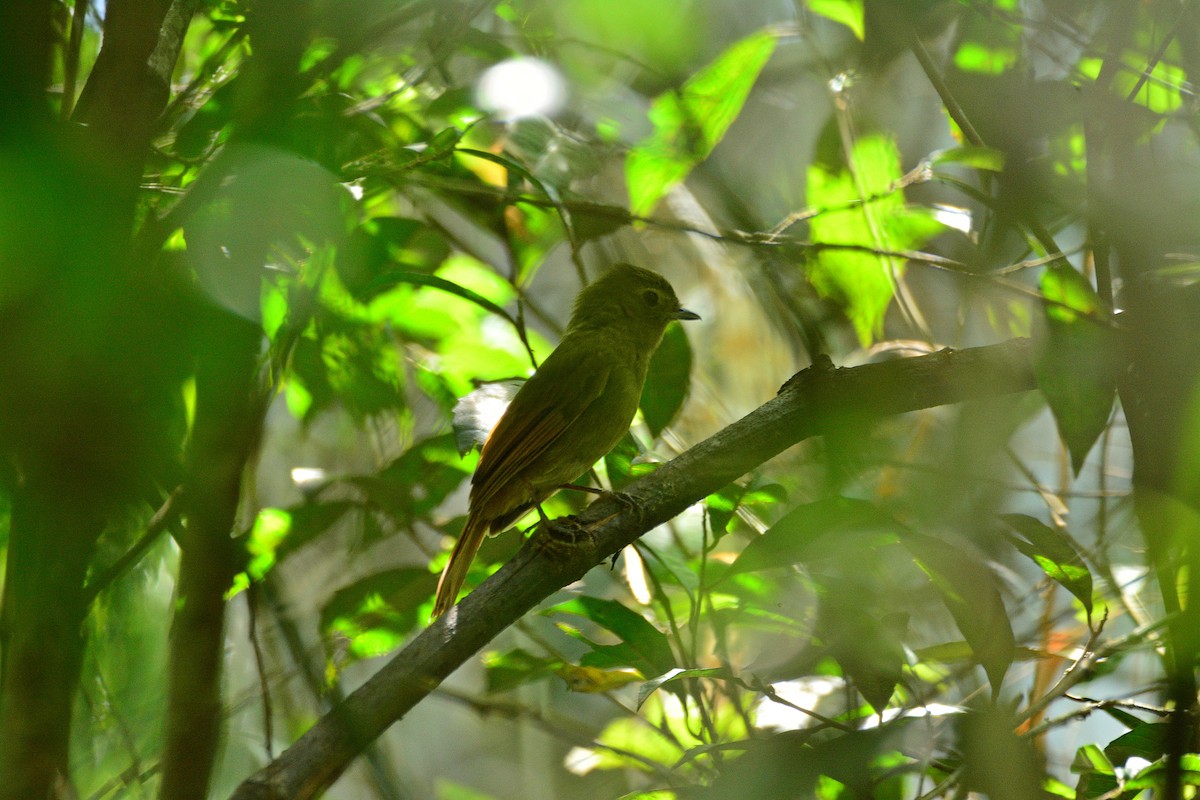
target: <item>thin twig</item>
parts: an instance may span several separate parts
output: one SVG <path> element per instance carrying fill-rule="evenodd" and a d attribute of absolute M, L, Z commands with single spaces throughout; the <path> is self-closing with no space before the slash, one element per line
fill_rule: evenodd
<path fill-rule="evenodd" d="M 88 582 L 84 590 L 85 603 L 90 605 L 102 591 L 142 557 L 159 536 L 177 517 L 179 500 L 184 488 L 178 485 L 171 493 L 147 523 L 145 532 L 131 548 L 115 562 Z"/>

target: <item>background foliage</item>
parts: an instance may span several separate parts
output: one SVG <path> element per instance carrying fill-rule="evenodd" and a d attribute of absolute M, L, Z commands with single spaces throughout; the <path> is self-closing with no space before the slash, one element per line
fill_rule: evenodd
<path fill-rule="evenodd" d="M 960 797 L 1175 798 L 1200 781 L 1196 704 L 1197 454 L 1198 79 L 1200 12 L 1190 0 L 982 0 L 610 3 L 599 0 L 221 0 L 49 0 L 0 9 L 0 305 L 0 544 L 7 556 L 0 648 L 0 796 L 144 797 L 228 797 L 423 629 L 475 462 L 451 424 L 459 397 L 527 374 L 551 350 L 581 283 L 618 259 L 659 269 L 705 321 L 667 331 L 630 437 L 596 469 L 600 482 L 618 489 L 761 404 L 820 353 L 847 366 L 1033 336 L 1038 389 L 883 419 L 837 416 L 832 432 L 767 461 L 546 600 L 378 739 L 329 790 L 328 797 Z M 477 586 L 521 545 L 513 531 L 485 543 L 467 584 Z M 545 504 L 550 516 L 577 512 L 587 499 L 565 492 Z M 514 61 L 538 72 L 504 80 L 488 70 Z"/>

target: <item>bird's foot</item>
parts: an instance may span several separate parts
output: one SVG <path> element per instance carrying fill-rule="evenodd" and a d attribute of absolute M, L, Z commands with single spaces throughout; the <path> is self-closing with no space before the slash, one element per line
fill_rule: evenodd
<path fill-rule="evenodd" d="M 551 557 L 565 558 L 568 553 L 581 547 L 590 547 L 594 545 L 594 537 L 590 526 L 582 524 L 574 517 L 563 517 L 552 520 L 545 520 L 540 527 L 541 533 L 539 542 Z"/>
<path fill-rule="evenodd" d="M 604 495 L 613 499 L 621 506 L 621 511 L 610 514 L 593 523 L 591 527 L 598 527 L 607 523 L 622 513 L 630 513 L 641 523 L 644 511 L 640 502 L 632 495 L 619 491 L 605 491 Z"/>

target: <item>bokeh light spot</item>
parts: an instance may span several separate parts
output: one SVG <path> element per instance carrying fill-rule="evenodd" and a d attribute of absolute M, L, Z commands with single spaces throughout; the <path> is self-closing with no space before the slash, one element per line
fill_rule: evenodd
<path fill-rule="evenodd" d="M 504 119 L 513 120 L 538 115 L 551 116 L 561 108 L 566 98 L 566 85 L 562 76 L 556 68 L 546 62 L 536 58 L 525 57 L 508 60 L 495 65 L 482 74 L 476 89 L 477 99 L 481 107 Z"/>

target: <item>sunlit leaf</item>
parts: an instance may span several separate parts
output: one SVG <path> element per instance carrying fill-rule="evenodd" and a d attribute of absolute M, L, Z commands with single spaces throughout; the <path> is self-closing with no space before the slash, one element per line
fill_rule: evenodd
<path fill-rule="evenodd" d="M 401 283 L 406 283 L 419 286 L 426 286 L 438 289 L 478 305 L 491 313 L 501 317 L 515 325 L 515 321 L 507 311 L 481 295 L 473 291 L 438 276 L 399 270 L 386 272 L 370 282 L 362 291 L 368 296 L 373 296 Z"/>
<path fill-rule="evenodd" d="M 1078 549 L 1072 539 L 1063 532 L 1049 527 L 1032 517 L 1018 514 L 1004 514 L 999 517 L 1020 534 L 1023 538 L 1012 536 L 1007 537 L 1018 550 L 1038 564 L 1049 577 L 1062 585 L 1079 600 L 1089 615 L 1092 611 L 1092 577 Z"/>
<path fill-rule="evenodd" d="M 667 765 L 676 763 L 683 754 L 680 744 L 652 726 L 645 725 L 645 721 L 634 716 L 619 716 L 607 724 L 596 741 L 604 747 L 593 749 L 594 769 L 630 769 L 647 770 L 647 763 Z"/>
<path fill-rule="evenodd" d="M 1147 789 L 1154 789 L 1156 794 L 1164 790 L 1167 782 L 1166 772 L 1168 767 L 1166 759 L 1162 759 L 1147 766 L 1136 775 L 1125 782 L 1125 786 L 1132 792 Z M 1200 755 L 1193 753 L 1184 753 L 1180 758 L 1180 785 L 1185 786 L 1200 786 Z"/>
<path fill-rule="evenodd" d="M 927 213 L 906 208 L 901 190 L 894 186 L 901 174 L 898 148 L 892 138 L 877 134 L 865 136 L 856 141 L 844 164 L 839 160 L 812 164 L 807 171 L 807 191 L 810 204 L 819 211 L 809 222 L 813 243 L 845 246 L 821 248 L 808 266 L 808 278 L 818 293 L 842 305 L 863 346 L 870 345 L 881 332 L 884 316 L 894 292 L 894 282 L 904 268 L 903 259 L 870 251 L 897 252 L 915 248 L 943 227 Z"/>
<path fill-rule="evenodd" d="M 625 669 L 603 669 L 583 665 L 563 664 L 555 672 L 566 684 L 569 691 L 588 694 L 599 694 L 608 692 L 637 681 L 643 680 L 643 676 L 636 671 Z"/>
<path fill-rule="evenodd" d="M 401 644 L 405 635 L 426 619 L 422 612 L 436 587 L 437 577 L 423 568 L 405 567 L 370 574 L 338 590 L 321 610 L 320 625 L 323 634 L 327 639 L 335 637 L 343 639 L 348 645 L 346 652 L 354 658 L 372 658 L 389 652 Z"/>
<path fill-rule="evenodd" d="M 999 74 L 1010 68 L 1016 63 L 1019 53 L 1015 47 L 1007 45 L 996 46 L 977 41 L 968 41 L 961 44 L 955 52 L 954 61 L 956 67 L 962 71 L 987 74 Z"/>
<path fill-rule="evenodd" d="M 1090 771 L 1099 772 L 1103 774 L 1112 775 L 1114 771 L 1113 765 L 1100 747 L 1095 744 L 1088 744 L 1078 749 L 1074 758 L 1071 768 L 1073 772 L 1080 773 Z"/>
<path fill-rule="evenodd" d="M 707 157 L 721 140 L 740 112 L 759 74 L 774 50 L 777 37 L 772 33 L 760 31 L 733 45 L 685 83 L 678 91 L 661 95 L 652 104 L 649 114 L 655 133 L 636 145 L 626 159 L 626 176 L 629 189 L 631 211 L 637 215 L 647 215 L 670 189 L 685 178 L 694 166 Z"/>
<path fill-rule="evenodd" d="M 709 523 L 715 537 L 719 538 L 725 534 L 744 493 L 744 487 L 737 483 L 731 483 L 717 492 L 712 494 L 705 498 L 705 508 L 709 516 Z"/>
<path fill-rule="evenodd" d="M 935 151 L 928 158 L 931 165 L 935 167 L 950 165 L 960 165 L 990 172 L 1002 172 L 1005 165 L 1005 155 L 1003 151 L 987 147 L 966 145 L 958 147 Z"/>
<path fill-rule="evenodd" d="M 805 4 L 812 12 L 844 25 L 849 28 L 860 41 L 864 39 L 864 5 L 863 0 L 805 0 Z"/>

